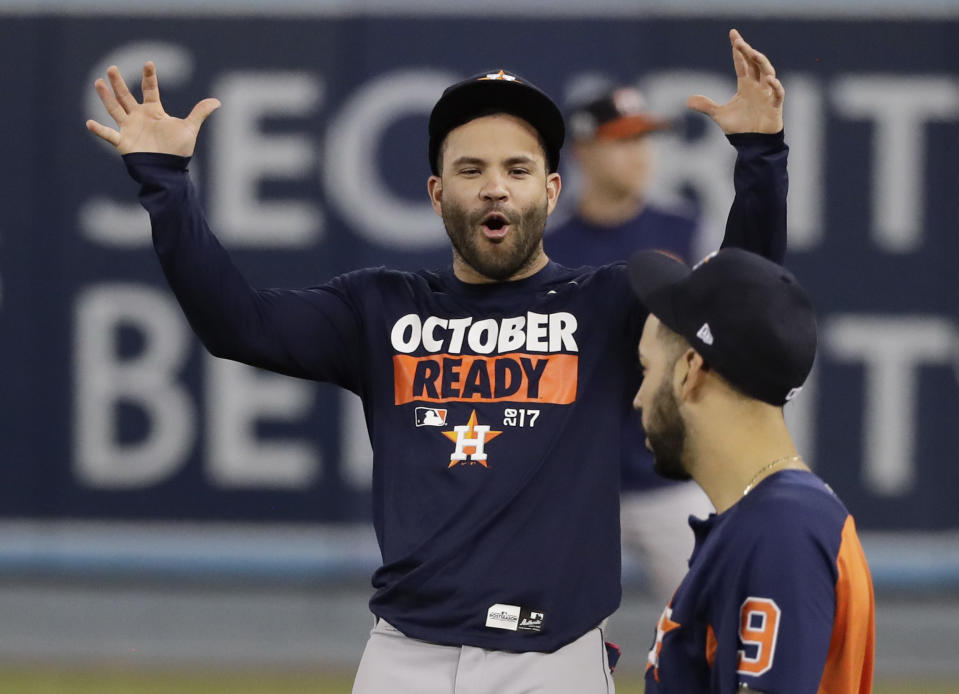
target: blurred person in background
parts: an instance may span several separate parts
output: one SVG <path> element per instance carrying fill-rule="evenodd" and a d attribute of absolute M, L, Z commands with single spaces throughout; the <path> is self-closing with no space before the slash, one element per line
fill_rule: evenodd
<path fill-rule="evenodd" d="M 571 107 L 568 117 L 571 151 L 580 175 L 580 188 L 574 215 L 546 236 L 551 259 L 574 268 L 583 265 L 600 266 L 627 259 L 636 249 L 656 249 L 690 263 L 700 225 L 691 205 L 669 207 L 650 201 L 650 189 L 654 175 L 654 154 L 650 137 L 671 127 L 671 121 L 647 111 L 643 95 L 633 86 L 608 87 Z M 665 602 L 685 574 L 694 539 L 687 522 L 689 515 L 706 516 L 712 508 L 707 497 L 695 483 L 663 479 L 654 473 L 652 455 L 643 444 L 645 436 L 638 414 L 632 411 L 622 432 L 621 463 L 621 516 L 623 549 L 638 559 L 656 597 Z"/>

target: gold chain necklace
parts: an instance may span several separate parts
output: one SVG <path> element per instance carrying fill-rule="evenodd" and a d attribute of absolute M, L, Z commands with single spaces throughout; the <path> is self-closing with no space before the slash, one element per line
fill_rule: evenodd
<path fill-rule="evenodd" d="M 778 464 L 788 462 L 801 461 L 801 456 L 796 455 L 794 456 L 787 456 L 776 459 L 760 468 L 750 480 L 745 487 L 742 493 L 743 498 L 752 490 L 762 474 Z"/>

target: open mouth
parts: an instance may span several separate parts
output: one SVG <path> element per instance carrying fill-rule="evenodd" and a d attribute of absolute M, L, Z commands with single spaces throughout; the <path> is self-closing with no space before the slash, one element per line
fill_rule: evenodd
<path fill-rule="evenodd" d="M 498 240 L 504 238 L 509 231 L 510 225 L 508 218 L 504 214 L 494 212 L 488 215 L 482 220 L 481 227 L 485 236 L 492 240 Z"/>

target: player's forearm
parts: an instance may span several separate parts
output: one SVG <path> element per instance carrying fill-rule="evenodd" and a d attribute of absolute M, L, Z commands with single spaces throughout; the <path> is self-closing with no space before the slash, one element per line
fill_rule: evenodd
<path fill-rule="evenodd" d="M 124 160 L 131 176 L 141 184 L 140 201 L 150 214 L 154 247 L 168 282 L 195 332 L 213 355 L 252 363 L 262 360 L 265 348 L 261 343 L 266 333 L 260 326 L 257 293 L 248 284 L 210 230 L 187 172 L 187 158 L 172 155 L 139 153 L 125 155 Z"/>
<path fill-rule="evenodd" d="M 727 222 L 725 235 L 722 245 L 740 247 L 760 254 L 781 264 L 785 257 L 787 233 L 786 197 L 788 189 L 787 163 L 788 147 L 781 132 L 777 134 L 746 133 L 727 136 L 738 152 L 734 173 L 734 181 L 736 194 Z"/>

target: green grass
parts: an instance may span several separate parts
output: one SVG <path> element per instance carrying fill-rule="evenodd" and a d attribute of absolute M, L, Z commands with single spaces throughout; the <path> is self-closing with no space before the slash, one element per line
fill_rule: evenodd
<path fill-rule="evenodd" d="M 247 673 L 243 672 L 210 673 L 140 670 L 85 669 L 33 669 L 0 667 L 0 694 L 11 694 L 349 694 L 352 682 L 352 673 L 290 672 Z M 959 682 L 922 683 L 885 681 L 877 684 L 873 694 L 955 694 L 959 689 Z M 617 694 L 641 694 L 643 690 L 642 680 L 636 678 L 616 677 Z"/>

